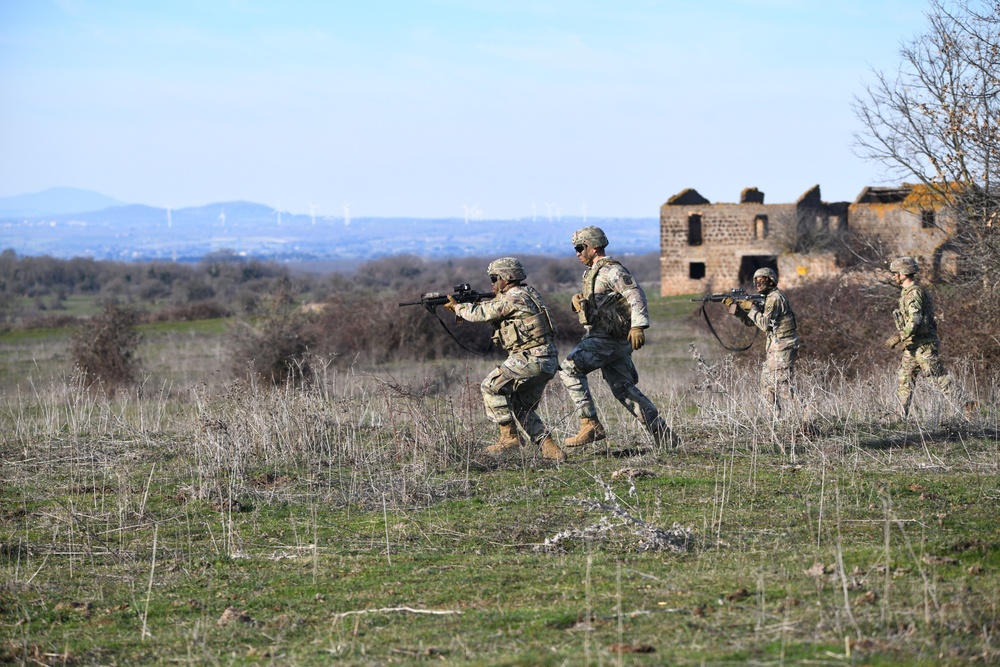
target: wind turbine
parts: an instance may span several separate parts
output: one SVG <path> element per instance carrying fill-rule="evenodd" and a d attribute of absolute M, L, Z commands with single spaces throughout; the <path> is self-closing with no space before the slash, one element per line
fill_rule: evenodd
<path fill-rule="evenodd" d="M 468 225 L 469 219 L 470 210 L 468 206 L 464 204 L 463 203 L 462 207 L 464 214 L 464 221 L 466 225 Z"/>
<path fill-rule="evenodd" d="M 224 227 L 226 223 L 226 215 L 223 207 L 218 217 L 218 219 L 222 226 Z"/>
<path fill-rule="evenodd" d="M 166 209 L 167 221 L 168 230 L 172 228 L 172 223 L 171 210 L 168 206 Z"/>
<path fill-rule="evenodd" d="M 553 204 L 546 204 L 548 211 L 548 218 L 549 222 L 553 222 L 552 211 Z"/>
<path fill-rule="evenodd" d="M 309 206 L 311 222 L 312 225 L 315 226 L 315 213 L 316 205 L 310 203 Z"/>
<path fill-rule="evenodd" d="M 279 199 L 277 208 L 273 210 L 277 219 L 277 225 L 280 227 L 282 223 L 281 218 L 281 212 L 280 201 Z"/>
<path fill-rule="evenodd" d="M 343 203 L 344 218 L 344 222 L 345 226 L 350 226 L 350 203 Z"/>

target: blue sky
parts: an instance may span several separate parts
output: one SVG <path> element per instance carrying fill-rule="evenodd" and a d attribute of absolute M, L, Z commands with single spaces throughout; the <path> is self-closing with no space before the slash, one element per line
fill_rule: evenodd
<path fill-rule="evenodd" d="M 510 218 L 536 215 L 654 217 L 666 198 L 689 186 L 713 201 L 736 201 L 744 186 L 762 189 L 768 203 L 791 202 L 816 183 L 827 201 L 853 200 L 864 185 L 887 183 L 878 166 L 853 155 L 853 134 L 860 128 L 850 107 L 874 69 L 894 69 L 900 43 L 925 29 L 921 0 L 638 0 L 615 2 L 591 0 L 364 0 L 0 0 L 0 197 L 65 186 L 94 190 L 124 201 L 174 208 L 241 199 L 319 216 L 381 216 Z"/>

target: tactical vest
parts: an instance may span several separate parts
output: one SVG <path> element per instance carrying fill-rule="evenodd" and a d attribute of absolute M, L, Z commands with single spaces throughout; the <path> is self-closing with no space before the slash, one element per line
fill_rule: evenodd
<path fill-rule="evenodd" d="M 556 331 L 546 307 L 542 305 L 541 298 L 537 291 L 531 286 L 520 286 L 513 289 L 521 289 L 535 309 L 534 313 L 525 317 L 515 317 L 506 319 L 500 322 L 495 334 L 496 341 L 504 350 L 526 350 L 551 343 Z"/>
<path fill-rule="evenodd" d="M 608 335 L 617 338 L 622 338 L 626 337 L 631 327 L 631 308 L 623 294 L 616 293 L 609 294 L 598 307 L 594 291 L 599 272 L 604 266 L 621 265 L 619 261 L 609 258 L 602 258 L 596 261 L 594 266 L 589 268 L 584 277 L 583 293 L 585 301 L 586 324 L 590 326 L 592 332 Z"/>
<path fill-rule="evenodd" d="M 796 322 L 794 313 L 786 298 L 782 293 L 779 297 L 783 302 L 785 313 L 773 323 L 773 330 L 772 335 L 778 339 L 790 337 L 797 334 Z"/>
<path fill-rule="evenodd" d="M 936 321 L 932 297 L 928 291 L 919 284 L 914 284 L 908 287 L 903 288 L 900 295 L 899 308 L 892 313 L 898 331 L 903 335 L 907 327 L 912 327 L 908 337 L 903 340 L 907 346 L 927 344 L 939 344 L 936 329 Z M 920 321 L 916 323 L 909 321 L 910 306 L 912 302 L 920 299 Z"/>

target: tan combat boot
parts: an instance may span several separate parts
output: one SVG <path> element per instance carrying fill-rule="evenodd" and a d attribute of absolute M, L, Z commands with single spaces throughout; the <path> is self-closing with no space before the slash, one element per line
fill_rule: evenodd
<path fill-rule="evenodd" d="M 574 436 L 566 439 L 563 444 L 564 447 L 579 447 L 606 438 L 606 430 L 596 417 L 592 418 L 582 417 L 579 432 Z"/>
<path fill-rule="evenodd" d="M 566 453 L 562 450 L 550 435 L 546 435 L 541 444 L 541 453 L 543 458 L 553 460 L 557 462 L 561 462 L 565 461 L 567 457 Z"/>
<path fill-rule="evenodd" d="M 499 454 L 509 449 L 519 447 L 520 445 L 520 440 L 516 425 L 513 421 L 508 423 L 499 425 L 500 431 L 500 436 L 496 442 L 486 447 L 485 452 L 492 454 Z"/>

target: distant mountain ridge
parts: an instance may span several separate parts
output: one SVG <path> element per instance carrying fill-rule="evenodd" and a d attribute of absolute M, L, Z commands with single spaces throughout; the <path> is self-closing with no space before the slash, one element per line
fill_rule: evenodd
<path fill-rule="evenodd" d="M 10 248 L 20 255 L 47 255 L 60 258 L 80 256 L 119 261 L 197 261 L 213 252 L 274 261 L 363 260 L 392 255 L 411 254 L 431 258 L 516 255 L 561 255 L 572 251 L 569 239 L 574 230 L 589 223 L 601 226 L 611 239 L 609 254 L 642 254 L 659 250 L 658 218 L 552 218 L 501 220 L 464 220 L 460 218 L 336 218 L 285 213 L 261 204 L 243 201 L 224 202 L 174 210 L 114 201 L 113 205 L 96 210 L 11 216 L 0 211 L 0 250 Z M 91 192 L 87 202 L 99 203 L 103 195 Z"/>
<path fill-rule="evenodd" d="M 68 187 L 57 187 L 34 193 L 4 197 L 0 197 L 0 218 L 37 216 L 67 214 L 96 211 L 115 206 L 122 206 L 123 202 L 96 192 Z"/>

